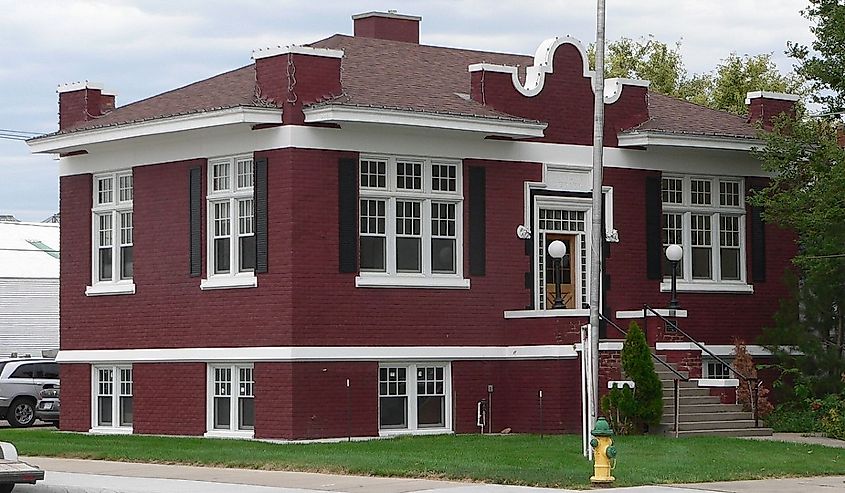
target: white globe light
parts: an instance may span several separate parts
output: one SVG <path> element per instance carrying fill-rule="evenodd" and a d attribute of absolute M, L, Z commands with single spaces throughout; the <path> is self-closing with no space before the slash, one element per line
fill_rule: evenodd
<path fill-rule="evenodd" d="M 683 256 L 683 250 L 681 246 L 676 244 L 672 244 L 667 247 L 665 253 L 667 259 L 673 262 L 679 262 Z"/>
<path fill-rule="evenodd" d="M 559 240 L 555 240 L 550 243 L 548 247 L 548 252 L 550 256 L 557 259 L 561 259 L 565 256 L 566 252 L 566 244 Z"/>

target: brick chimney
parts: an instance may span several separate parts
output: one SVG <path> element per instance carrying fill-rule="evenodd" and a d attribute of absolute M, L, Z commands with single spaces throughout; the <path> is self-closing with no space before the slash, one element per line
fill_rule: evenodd
<path fill-rule="evenodd" d="M 326 49 L 291 45 L 293 46 L 275 47 L 253 51 L 252 57 L 255 61 L 256 83 L 256 93 L 265 100 L 283 109 L 283 124 L 304 124 L 303 106 L 340 95 L 342 91 L 340 76 L 342 59 L 344 54 L 343 50 Z"/>
<path fill-rule="evenodd" d="M 772 130 L 773 126 L 773 119 L 784 112 L 794 116 L 795 103 L 799 100 L 799 96 L 790 94 L 761 91 L 748 92 L 745 102 L 747 106 L 748 112 L 749 122 L 754 123 L 760 122 L 765 130 Z"/>
<path fill-rule="evenodd" d="M 385 12 L 369 12 L 351 16 L 354 23 L 354 36 L 412 43 L 419 44 L 419 28 L 421 17 L 399 14 L 392 10 Z"/>
<path fill-rule="evenodd" d="M 71 128 L 105 114 L 113 110 L 115 106 L 115 94 L 105 93 L 101 84 L 85 81 L 60 85 L 57 90 L 59 97 L 59 131 Z"/>

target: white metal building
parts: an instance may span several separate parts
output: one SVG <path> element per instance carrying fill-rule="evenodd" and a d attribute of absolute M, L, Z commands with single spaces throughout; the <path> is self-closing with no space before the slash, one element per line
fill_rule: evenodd
<path fill-rule="evenodd" d="M 6 357 L 13 353 L 40 356 L 44 350 L 57 350 L 59 343 L 59 223 L 33 223 L 9 221 L 0 221 L 0 357 Z"/>

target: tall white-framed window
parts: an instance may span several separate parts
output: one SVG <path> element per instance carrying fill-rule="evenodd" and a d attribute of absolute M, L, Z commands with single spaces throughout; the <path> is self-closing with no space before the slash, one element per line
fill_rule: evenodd
<path fill-rule="evenodd" d="M 94 365 L 92 369 L 92 425 L 91 432 L 98 433 L 128 434 L 132 433 L 133 415 L 133 371 L 131 365 Z"/>
<path fill-rule="evenodd" d="M 208 366 L 207 415 L 207 436 L 252 438 L 254 434 L 255 415 L 254 392 L 254 367 L 250 364 L 216 364 Z"/>
<path fill-rule="evenodd" d="M 93 177 L 92 235 L 92 284 L 86 288 L 86 295 L 131 294 L 135 292 L 134 277 L 134 252 L 133 177 L 131 170 L 98 174 Z"/>
<path fill-rule="evenodd" d="M 535 288 L 535 306 L 537 310 L 551 309 L 556 297 L 556 284 L 554 276 L 555 263 L 548 253 L 548 245 L 553 241 L 558 240 L 564 242 L 568 250 L 562 261 L 561 298 L 566 309 L 579 313 L 589 309 L 589 258 L 590 232 L 592 217 L 590 199 L 549 196 L 536 196 L 534 202 L 534 226 L 536 251 L 534 256 Z"/>
<path fill-rule="evenodd" d="M 678 267 L 679 290 L 724 291 L 751 292 L 751 286 L 746 284 L 746 259 L 744 181 L 739 177 L 682 176 L 664 175 L 662 179 L 662 206 L 663 210 L 662 235 L 664 249 L 671 244 L 680 244 L 684 250 L 684 256 Z M 663 272 L 667 281 L 671 274 L 671 264 L 664 258 Z M 660 289 L 668 289 L 668 283 L 664 282 Z"/>
<path fill-rule="evenodd" d="M 424 362 L 426 363 L 384 363 L 379 366 L 379 429 L 381 435 L 408 433 L 444 433 L 452 431 L 451 376 L 450 363 Z"/>
<path fill-rule="evenodd" d="M 362 156 L 359 161 L 359 274 L 355 281 L 358 287 L 424 287 L 469 288 L 469 281 L 463 278 L 462 165 L 459 161 L 389 156 Z"/>
<path fill-rule="evenodd" d="M 251 155 L 237 156 L 209 159 L 208 165 L 207 224 L 207 277 L 201 281 L 201 289 L 213 289 L 257 286 L 257 279 L 254 274 L 256 258 L 256 249 L 254 225 L 254 163 Z"/>

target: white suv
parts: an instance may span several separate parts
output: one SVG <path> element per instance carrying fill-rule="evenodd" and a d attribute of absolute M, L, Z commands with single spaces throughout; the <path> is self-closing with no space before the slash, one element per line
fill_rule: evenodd
<path fill-rule="evenodd" d="M 39 393 L 46 385 L 55 386 L 59 384 L 59 366 L 55 361 L 48 359 L 10 359 L 0 360 L 0 417 L 4 417 L 12 427 L 29 427 L 35 422 L 35 408 Z"/>

